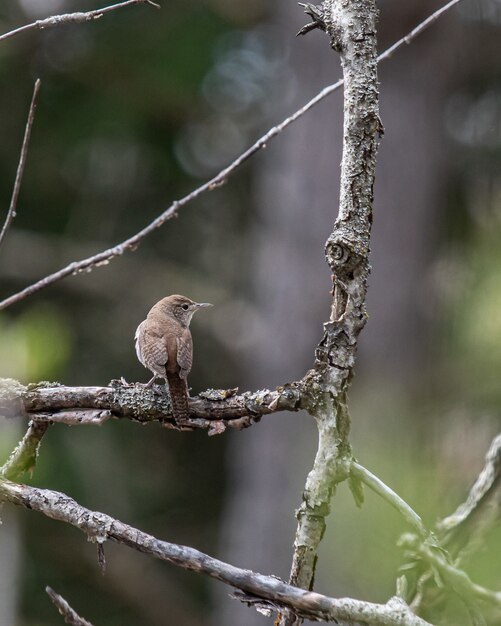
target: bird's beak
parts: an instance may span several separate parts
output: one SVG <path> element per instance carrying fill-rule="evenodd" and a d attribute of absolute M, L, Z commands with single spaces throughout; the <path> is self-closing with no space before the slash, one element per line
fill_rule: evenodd
<path fill-rule="evenodd" d="M 211 307 L 214 306 L 210 303 L 196 303 L 196 306 L 199 308 Z"/>

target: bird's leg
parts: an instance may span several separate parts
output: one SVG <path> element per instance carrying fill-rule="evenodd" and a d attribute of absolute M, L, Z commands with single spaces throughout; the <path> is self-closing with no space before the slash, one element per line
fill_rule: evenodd
<path fill-rule="evenodd" d="M 157 377 L 155 374 L 147 383 L 128 383 L 123 376 L 121 376 L 120 381 L 120 382 L 123 387 L 130 388 L 137 386 L 138 386 L 149 389 L 152 388 L 153 384 Z"/>
<path fill-rule="evenodd" d="M 155 375 L 145 384 L 144 385 L 145 388 L 151 388 L 153 384 L 157 377 L 157 375 Z"/>

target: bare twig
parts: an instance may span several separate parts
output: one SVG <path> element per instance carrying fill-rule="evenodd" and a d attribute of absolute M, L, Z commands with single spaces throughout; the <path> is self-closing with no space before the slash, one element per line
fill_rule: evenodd
<path fill-rule="evenodd" d="M 162 560 L 167 561 L 179 567 L 209 576 L 259 599 L 268 600 L 281 607 L 288 607 L 299 615 L 325 621 L 361 622 L 377 626 L 430 626 L 427 622 L 414 615 L 401 599 L 393 598 L 385 605 L 345 598 L 335 599 L 289 585 L 272 576 L 266 576 L 230 565 L 192 548 L 162 541 L 105 514 L 84 508 L 65 494 L 0 480 L 0 499 L 37 511 L 53 519 L 68 523 L 78 528 L 94 541 L 110 540 Z"/>
<path fill-rule="evenodd" d="M 47 586 L 45 590 L 49 597 L 60 613 L 63 616 L 65 623 L 71 626 L 93 626 L 90 622 L 79 616 L 63 597 L 55 592 L 51 587 Z"/>
<path fill-rule="evenodd" d="M 451 0 L 424 20 L 405 36 L 392 45 L 379 56 L 378 60 L 381 61 L 390 57 L 398 49 L 405 44 L 409 44 L 418 36 L 428 28 L 444 14 L 462 1 L 463 0 Z"/>
<path fill-rule="evenodd" d="M 31 102 L 25 129 L 15 180 L 10 205 L 4 224 L 0 233 L 0 246 L 12 222 L 16 215 L 17 202 L 25 166 L 36 107 L 36 102 L 40 87 L 40 81 L 38 78 L 35 83 Z"/>
<path fill-rule="evenodd" d="M 36 464 L 41 440 L 50 425 L 49 422 L 40 422 L 31 420 L 27 432 L 1 468 L 0 466 L 0 476 L 13 480 L 19 478 L 23 473 L 32 471 Z"/>
<path fill-rule="evenodd" d="M 351 468 L 351 473 L 373 491 L 385 500 L 400 513 L 407 523 L 414 527 L 423 540 L 429 540 L 431 533 L 426 529 L 420 516 L 395 492 L 380 479 L 360 464 L 353 462 Z"/>
<path fill-rule="evenodd" d="M 35 282 L 18 292 L 0 301 L 0 310 L 4 309 L 68 276 L 92 270 L 97 267 L 108 264 L 112 260 L 128 251 L 135 250 L 144 238 L 160 227 L 167 221 L 176 216 L 179 208 L 186 205 L 204 193 L 225 184 L 228 178 L 244 163 L 255 154 L 266 147 L 269 142 L 325 98 L 339 89 L 344 84 L 342 79 L 324 88 L 307 103 L 279 124 L 273 127 L 230 164 L 211 179 L 184 197 L 175 201 L 153 221 L 140 231 L 126 240 L 95 255 L 71 263 L 57 271 Z M 416 36 L 433 23 L 436 19 L 461 0 L 454 0 L 443 7 L 428 18 L 404 37 L 396 42 L 378 57 L 379 62 L 388 58 L 400 47 L 411 42 Z"/>
<path fill-rule="evenodd" d="M 99 19 L 106 13 L 132 5 L 143 4 L 148 4 L 157 8 L 160 6 L 151 0 L 126 0 L 126 1 L 112 5 L 99 9 L 86 12 L 77 12 L 52 16 L 23 26 L 8 32 L 0 36 L 0 42 L 7 39 L 28 31 L 39 29 L 41 30 L 56 26 L 71 24 L 82 23 Z"/>

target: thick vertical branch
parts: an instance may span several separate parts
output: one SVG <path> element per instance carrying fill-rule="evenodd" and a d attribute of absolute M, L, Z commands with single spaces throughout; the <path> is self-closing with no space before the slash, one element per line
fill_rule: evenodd
<path fill-rule="evenodd" d="M 309 411 L 316 419 L 319 431 L 319 446 L 314 465 L 307 479 L 302 503 L 297 514 L 298 522 L 290 583 L 310 590 L 313 585 L 318 546 L 325 529 L 325 518 L 329 513 L 331 496 L 336 485 L 347 478 L 352 458 L 349 441 L 350 419 L 346 398 L 354 367 L 358 336 L 367 320 L 365 301 L 370 264 L 368 259 L 372 214 L 373 190 L 378 139 L 382 129 L 378 112 L 378 98 L 376 28 L 378 13 L 375 0 L 328 0 L 316 8 L 315 17 L 320 27 L 329 34 L 332 48 L 339 52 L 344 75 L 344 135 L 339 213 L 333 231 L 326 244 L 326 257 L 333 274 L 333 300 L 330 320 L 324 326 L 324 335 L 317 349 L 315 366 L 305 378 L 311 391 Z M 361 499 L 361 489 L 356 485 L 352 485 L 356 500 Z M 295 623 L 291 616 L 282 623 Z"/>

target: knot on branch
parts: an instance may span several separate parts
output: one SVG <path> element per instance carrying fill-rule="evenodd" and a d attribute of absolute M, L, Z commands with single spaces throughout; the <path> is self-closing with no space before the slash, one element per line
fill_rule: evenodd
<path fill-rule="evenodd" d="M 327 262 L 333 273 L 337 278 L 343 281 L 353 280 L 355 271 L 358 267 L 366 264 L 368 258 L 369 248 L 369 242 L 368 235 L 360 235 L 343 225 L 336 227 L 334 231 L 329 237 L 325 246 L 325 253 Z"/>
<path fill-rule="evenodd" d="M 23 394 L 26 392 L 27 388 L 16 380 L 8 378 L 0 379 L 0 414 L 5 417 L 13 417 L 25 414 L 23 399 Z"/>

